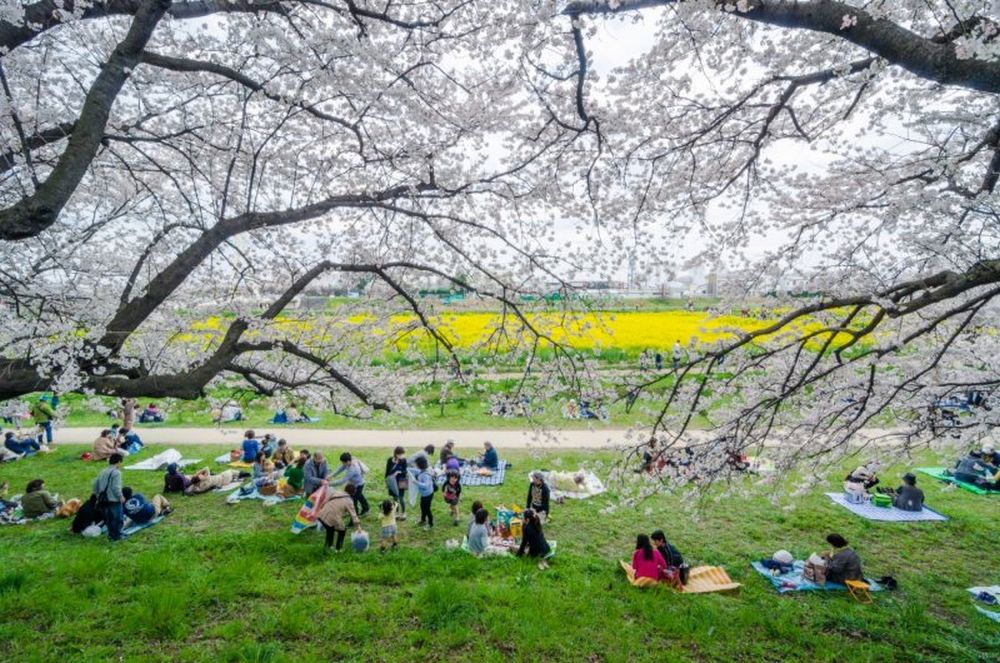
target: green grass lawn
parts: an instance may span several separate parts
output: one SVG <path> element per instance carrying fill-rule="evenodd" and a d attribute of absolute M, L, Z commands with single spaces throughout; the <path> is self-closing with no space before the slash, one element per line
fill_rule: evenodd
<path fill-rule="evenodd" d="M 614 495 L 556 506 L 546 536 L 558 541 L 558 555 L 547 572 L 519 558 L 480 560 L 444 549 L 443 542 L 464 532 L 447 522 L 443 501 L 434 502 L 439 524 L 428 533 L 401 522 L 401 549 L 388 553 L 324 555 L 319 533 L 289 534 L 296 503 L 265 507 L 257 501 L 228 506 L 220 493 L 175 499 L 176 511 L 161 524 L 119 544 L 70 536 L 66 520 L 0 527 L 0 661 L 188 661 L 435 660 L 532 661 L 988 661 L 1000 651 L 1000 626 L 975 612 L 964 587 L 1000 583 L 1000 500 L 951 489 L 920 477 L 930 505 L 952 518 L 946 523 L 872 523 L 826 500 L 820 488 L 787 511 L 764 498 L 704 500 L 697 510 L 673 496 L 656 497 L 634 508 L 604 512 Z M 840 531 L 861 554 L 867 575 L 893 574 L 900 582 L 899 591 L 876 594 L 874 605 L 859 605 L 840 592 L 779 595 L 747 563 L 785 547 L 800 557 L 826 548 L 825 534 Z M 667 590 L 636 590 L 627 584 L 616 560 L 630 556 L 636 533 L 663 527 L 691 564 L 721 564 L 744 588 L 736 595 L 682 596 Z M 100 466 L 77 460 L 84 447 L 64 446 L 53 454 L 0 466 L 0 475 L 19 493 L 28 480 L 39 476 L 64 497 L 85 497 Z M 502 488 L 466 488 L 462 497 L 463 513 L 475 498 L 489 506 L 523 500 L 528 469 L 597 465 L 609 457 L 577 451 L 533 457 L 525 452 L 508 455 L 515 465 Z M 163 485 L 160 473 L 125 471 L 126 482 L 149 496 Z M 379 474 L 387 452 L 366 449 L 358 454 Z M 221 447 L 182 447 L 186 455 L 211 459 Z M 371 478 L 369 498 L 385 497 L 380 479 Z M 377 537 L 377 521 L 368 517 L 365 528 Z M 902 468 L 895 466 L 883 475 L 894 478 Z"/>

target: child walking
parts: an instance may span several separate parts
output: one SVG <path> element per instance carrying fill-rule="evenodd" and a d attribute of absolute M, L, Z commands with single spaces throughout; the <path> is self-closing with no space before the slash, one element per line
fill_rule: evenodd
<path fill-rule="evenodd" d="M 384 552 L 389 545 L 394 548 L 398 545 L 396 518 L 397 510 L 397 502 L 391 499 L 386 499 L 381 503 L 380 536 L 380 552 Z"/>
<path fill-rule="evenodd" d="M 450 513 L 453 520 L 453 525 L 457 526 L 459 523 L 459 502 L 462 488 L 459 473 L 455 471 L 449 471 L 446 475 L 446 479 L 442 491 L 443 497 L 445 501 L 449 506 Z"/>
<path fill-rule="evenodd" d="M 420 525 L 428 529 L 433 528 L 433 516 L 431 508 L 434 493 L 438 489 L 429 468 L 429 464 L 425 455 L 415 459 L 416 468 L 407 467 L 407 471 L 411 476 L 420 499 L 420 508 L 421 516 Z"/>

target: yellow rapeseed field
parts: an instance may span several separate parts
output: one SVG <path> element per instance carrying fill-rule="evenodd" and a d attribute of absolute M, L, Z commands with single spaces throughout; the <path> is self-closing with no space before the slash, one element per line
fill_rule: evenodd
<path fill-rule="evenodd" d="M 766 321 L 735 316 L 713 316 L 705 312 L 667 311 L 638 311 L 634 312 L 545 313 L 527 313 L 527 322 L 536 332 L 556 342 L 581 350 L 617 349 L 632 352 L 650 349 L 669 350 L 676 340 L 685 346 L 712 344 L 732 337 L 735 330 L 751 330 L 766 325 Z M 282 317 L 271 323 L 271 331 L 282 336 L 293 336 L 305 343 L 322 343 L 346 333 L 362 344 L 380 343 L 385 351 L 428 350 L 434 343 L 414 315 L 394 315 L 379 322 L 372 316 L 358 315 L 342 318 L 330 315 L 313 318 Z M 530 346 L 534 336 L 523 322 L 509 315 L 505 320 L 496 312 L 449 312 L 431 318 L 432 325 L 457 348 L 468 350 L 488 346 L 503 350 Z M 183 336 L 184 341 L 210 343 L 226 330 L 229 320 L 214 316 L 193 324 L 192 333 Z M 549 344 L 543 340 L 541 348 Z"/>

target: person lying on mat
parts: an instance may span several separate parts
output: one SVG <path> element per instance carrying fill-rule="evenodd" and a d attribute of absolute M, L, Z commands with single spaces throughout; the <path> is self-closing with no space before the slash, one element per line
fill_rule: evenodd
<path fill-rule="evenodd" d="M 826 541 L 833 547 L 832 551 L 825 552 L 821 555 L 828 560 L 826 571 L 826 582 L 843 583 L 847 580 L 863 580 L 861 561 L 856 552 L 848 546 L 848 542 L 839 534 L 833 533 L 826 537 Z"/>
<path fill-rule="evenodd" d="M 1000 490 L 1000 480 L 997 476 L 998 470 L 982 461 L 981 457 L 975 452 L 970 452 L 967 456 L 958 461 L 952 475 L 954 479 L 988 490 Z"/>
<path fill-rule="evenodd" d="M 164 478 L 164 487 L 163 492 L 168 493 L 184 493 L 191 483 L 191 479 L 181 472 L 177 463 L 171 463 L 167 466 Z"/>
<path fill-rule="evenodd" d="M 140 493 L 134 492 L 132 488 L 126 486 L 121 490 L 125 500 L 123 507 L 124 515 L 135 524 L 145 524 L 162 515 L 169 514 L 172 510 L 170 503 L 160 494 L 154 495 L 152 499 L 148 500 Z"/>
<path fill-rule="evenodd" d="M 647 578 L 658 580 L 662 572 L 666 570 L 667 564 L 660 552 L 652 546 L 649 535 L 644 534 L 638 534 L 632 560 L 632 567 L 636 578 Z"/>
<path fill-rule="evenodd" d="M 666 540 L 663 530 L 655 530 L 650 537 L 653 544 L 660 553 L 668 566 L 679 567 L 683 564 L 683 557 L 677 548 Z"/>
<path fill-rule="evenodd" d="M 550 500 L 550 491 L 549 486 L 545 483 L 543 474 L 538 471 L 531 472 L 531 481 L 527 495 L 525 508 L 534 510 L 539 516 L 542 521 L 546 520 L 549 516 Z"/>
<path fill-rule="evenodd" d="M 914 474 L 910 473 L 906 473 L 902 478 L 904 484 L 897 488 L 893 496 L 893 503 L 896 508 L 907 511 L 921 511 L 924 503 L 924 494 L 922 490 L 916 487 L 916 478 Z"/>
<path fill-rule="evenodd" d="M 210 469 L 206 467 L 200 470 L 191 477 L 191 482 L 186 491 L 189 494 L 201 494 L 230 484 L 242 477 L 249 476 L 249 473 L 232 470 L 227 470 L 215 475 L 213 475 Z"/>
<path fill-rule="evenodd" d="M 24 518 L 29 519 L 36 518 L 47 513 L 53 512 L 61 506 L 61 502 L 55 499 L 46 488 L 43 479 L 34 479 L 27 484 L 25 494 L 21 497 L 21 502 Z"/>

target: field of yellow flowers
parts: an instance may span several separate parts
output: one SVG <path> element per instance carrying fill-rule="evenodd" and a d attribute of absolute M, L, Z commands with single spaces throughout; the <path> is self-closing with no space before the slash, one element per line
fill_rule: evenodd
<path fill-rule="evenodd" d="M 539 349 L 551 347 L 554 342 L 582 351 L 618 350 L 632 355 L 646 349 L 669 350 L 677 340 L 684 346 L 708 345 L 730 338 L 739 331 L 748 331 L 766 325 L 766 321 L 731 315 L 715 316 L 707 312 L 661 310 L 652 311 L 571 313 L 567 312 L 540 312 L 526 314 L 525 320 L 490 312 L 446 312 L 428 319 L 432 326 L 457 349 L 470 351 L 485 350 L 508 351 L 527 348 L 540 336 Z M 357 314 L 345 317 L 326 314 L 313 317 L 281 317 L 259 332 L 295 337 L 304 344 L 326 344 L 338 337 L 345 337 L 360 345 L 379 345 L 384 352 L 428 351 L 434 347 L 433 338 L 414 315 L 392 315 L 380 320 L 371 315 Z M 208 343 L 221 337 L 228 325 L 226 318 L 215 316 L 194 323 L 191 333 L 184 335 L 185 342 Z"/>

